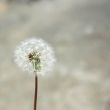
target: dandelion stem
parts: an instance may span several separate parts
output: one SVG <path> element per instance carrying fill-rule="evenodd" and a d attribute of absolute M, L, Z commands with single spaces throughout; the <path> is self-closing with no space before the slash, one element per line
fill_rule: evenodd
<path fill-rule="evenodd" d="M 34 100 L 34 110 L 36 110 L 37 106 L 37 98 L 38 86 L 38 78 L 36 74 L 35 76 L 35 87 Z"/>

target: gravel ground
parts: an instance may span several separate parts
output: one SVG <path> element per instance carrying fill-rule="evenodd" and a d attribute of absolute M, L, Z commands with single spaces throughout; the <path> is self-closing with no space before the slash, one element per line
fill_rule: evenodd
<path fill-rule="evenodd" d="M 34 76 L 31 76 L 26 73 L 21 71 L 15 64 L 13 60 L 13 53 L 16 46 L 21 41 L 25 39 L 30 37 L 35 36 L 41 37 L 50 43 L 53 47 L 55 51 L 57 59 L 57 62 L 53 73 L 50 74 L 43 77 L 39 76 L 39 82 L 38 105 L 38 110 L 110 110 L 110 66 L 110 27 L 110 0 L 43 0 L 36 2 L 31 2 L 27 3 L 23 2 L 22 3 L 18 2 L 7 3 L 6 0 L 0 0 L 0 110 L 33 110 L 34 80 Z"/>

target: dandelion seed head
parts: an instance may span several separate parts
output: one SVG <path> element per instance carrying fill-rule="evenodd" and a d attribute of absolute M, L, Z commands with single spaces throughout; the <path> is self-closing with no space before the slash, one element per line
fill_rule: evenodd
<path fill-rule="evenodd" d="M 35 72 L 35 73 L 43 75 L 46 73 L 47 73 L 52 70 L 55 62 L 55 57 L 52 47 L 47 43 L 43 40 L 38 38 L 30 38 L 32 39 L 27 39 L 27 40 L 23 42 L 22 41 L 20 45 L 16 47 L 15 54 L 15 61 L 18 66 L 23 70 L 28 72 L 31 73 Z"/>

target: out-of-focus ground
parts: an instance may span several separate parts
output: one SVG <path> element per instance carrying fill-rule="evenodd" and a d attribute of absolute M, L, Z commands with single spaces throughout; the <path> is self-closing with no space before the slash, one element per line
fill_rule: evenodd
<path fill-rule="evenodd" d="M 14 64 L 13 57 L 13 53 L 16 46 L 21 41 L 32 36 L 40 36 L 51 44 L 55 50 L 57 61 L 55 69 L 52 75 L 46 76 L 43 77 L 39 76 L 39 83 L 38 106 L 38 110 L 110 110 L 110 0 L 40 0 L 32 2 L 29 0 L 0 0 L 0 110 L 33 110 L 34 81 L 34 76 L 26 75 L 28 74 L 23 72 Z"/>

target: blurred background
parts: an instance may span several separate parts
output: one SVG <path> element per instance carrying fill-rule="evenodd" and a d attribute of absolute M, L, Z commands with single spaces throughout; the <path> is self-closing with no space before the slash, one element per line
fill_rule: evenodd
<path fill-rule="evenodd" d="M 41 37 L 51 44 L 55 50 L 57 61 L 54 72 L 49 75 L 43 77 L 39 76 L 39 82 L 38 105 L 38 110 L 110 110 L 110 0 L 0 0 L 0 110 L 33 110 L 34 81 L 34 77 L 24 73 L 15 65 L 13 55 L 16 45 L 18 45 L 20 41 L 33 36 L 37 36 Z"/>

